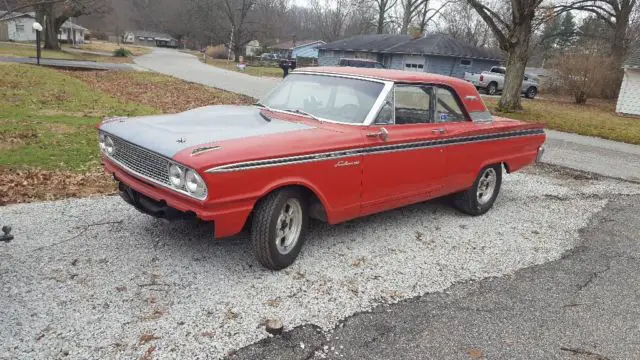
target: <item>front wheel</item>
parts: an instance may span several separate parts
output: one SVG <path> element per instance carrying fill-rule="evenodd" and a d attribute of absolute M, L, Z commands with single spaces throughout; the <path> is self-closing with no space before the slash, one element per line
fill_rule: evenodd
<path fill-rule="evenodd" d="M 486 213 L 493 205 L 498 195 L 501 186 L 502 174 L 502 169 L 501 165 L 491 165 L 482 169 L 473 184 L 471 188 L 455 195 L 454 200 L 454 206 L 459 210 L 469 215 L 476 216 Z"/>
<path fill-rule="evenodd" d="M 255 257 L 264 267 L 274 270 L 281 270 L 291 265 L 296 259 L 302 247 L 308 223 L 308 209 L 306 201 L 296 189 L 291 188 L 279 190 L 270 194 L 256 205 L 252 221 L 251 234 L 251 244 Z"/>

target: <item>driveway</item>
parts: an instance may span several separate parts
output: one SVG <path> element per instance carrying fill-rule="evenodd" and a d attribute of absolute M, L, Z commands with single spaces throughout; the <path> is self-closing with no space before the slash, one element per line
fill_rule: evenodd
<path fill-rule="evenodd" d="M 198 83 L 217 88 L 233 92 L 250 96 L 254 98 L 260 98 L 266 94 L 279 80 L 274 78 L 261 78 L 222 69 L 200 62 L 196 56 L 175 50 L 158 48 L 151 53 L 134 59 L 135 63 L 151 70 L 173 76 L 188 81 Z"/>
<path fill-rule="evenodd" d="M 556 131 L 548 130 L 547 152 L 542 162 L 627 180 L 640 181 L 640 146 Z M 280 80 L 274 79 L 257 77 L 221 69 L 201 63 L 195 56 L 170 49 L 157 49 L 152 53 L 135 59 L 136 63 L 149 69 L 194 82 L 258 98 L 263 96 Z"/>
<path fill-rule="evenodd" d="M 133 64 L 111 63 L 107 63 L 88 61 L 69 60 L 57 59 L 42 59 L 41 57 L 40 65 L 60 68 L 98 70 L 107 70 L 130 71 L 138 71 L 145 70 Z M 7 57 L 0 57 L 0 62 L 6 62 L 28 64 L 37 64 L 37 58 Z"/>

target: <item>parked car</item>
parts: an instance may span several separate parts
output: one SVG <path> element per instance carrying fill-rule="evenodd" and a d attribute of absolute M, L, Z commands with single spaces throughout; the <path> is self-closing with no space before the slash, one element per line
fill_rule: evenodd
<path fill-rule="evenodd" d="M 213 223 L 215 239 L 230 236 L 250 228 L 250 240 L 256 259 L 268 269 L 282 269 L 292 264 L 300 252 L 311 219 L 337 224 L 348 220 L 451 194 L 455 207 L 469 215 L 482 215 L 492 207 L 501 187 L 503 170 L 514 172 L 538 160 L 543 153 L 544 131 L 540 125 L 492 116 L 473 85 L 460 79 L 425 73 L 344 67 L 299 68 L 281 82 L 260 102 L 252 106 L 207 106 L 176 114 L 139 117 L 120 117 L 105 119 L 99 126 L 99 143 L 105 171 L 116 179 L 123 199 L 145 214 L 168 219 L 196 218 Z"/>
<path fill-rule="evenodd" d="M 266 61 L 275 61 L 279 60 L 279 56 L 277 54 L 273 53 L 263 53 L 260 57 L 261 60 Z"/>
<path fill-rule="evenodd" d="M 507 68 L 495 66 L 488 71 L 483 71 L 481 74 L 465 72 L 464 79 L 472 83 L 479 89 L 485 91 L 486 94 L 491 95 L 495 95 L 503 90 L 504 86 L 504 78 Z M 539 89 L 539 83 L 536 77 L 528 74 L 525 74 L 522 85 L 522 94 L 526 97 L 532 99 L 537 96 Z"/>
<path fill-rule="evenodd" d="M 357 58 L 352 59 L 346 58 L 341 58 L 339 64 L 340 66 L 349 67 L 372 68 L 382 69 L 386 68 L 384 65 L 374 60 L 365 59 Z"/>

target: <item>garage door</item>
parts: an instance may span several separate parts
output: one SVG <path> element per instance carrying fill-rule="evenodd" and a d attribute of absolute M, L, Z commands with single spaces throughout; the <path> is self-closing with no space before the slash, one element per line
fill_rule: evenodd
<path fill-rule="evenodd" d="M 404 58 L 404 70 L 411 71 L 420 72 L 424 72 L 425 70 L 425 57 L 421 56 L 405 55 Z"/>

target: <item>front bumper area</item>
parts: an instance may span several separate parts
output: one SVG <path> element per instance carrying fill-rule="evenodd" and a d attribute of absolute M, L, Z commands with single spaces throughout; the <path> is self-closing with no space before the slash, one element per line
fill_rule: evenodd
<path fill-rule="evenodd" d="M 123 199 L 143 213 L 153 216 L 171 220 L 189 218 L 198 218 L 204 221 L 213 222 L 215 230 L 215 237 L 220 238 L 238 234 L 242 229 L 253 208 L 253 202 L 246 202 L 227 204 L 206 203 L 186 196 L 145 181 L 122 169 L 107 158 L 102 158 L 105 172 L 113 176 L 115 180 L 119 182 L 119 186 Z"/>
<path fill-rule="evenodd" d="M 171 207 L 163 200 L 157 201 L 142 194 L 133 189 L 119 180 L 118 185 L 121 198 L 141 212 L 154 217 L 170 220 L 184 220 L 195 219 L 196 215 L 191 211 L 184 212 Z"/>

